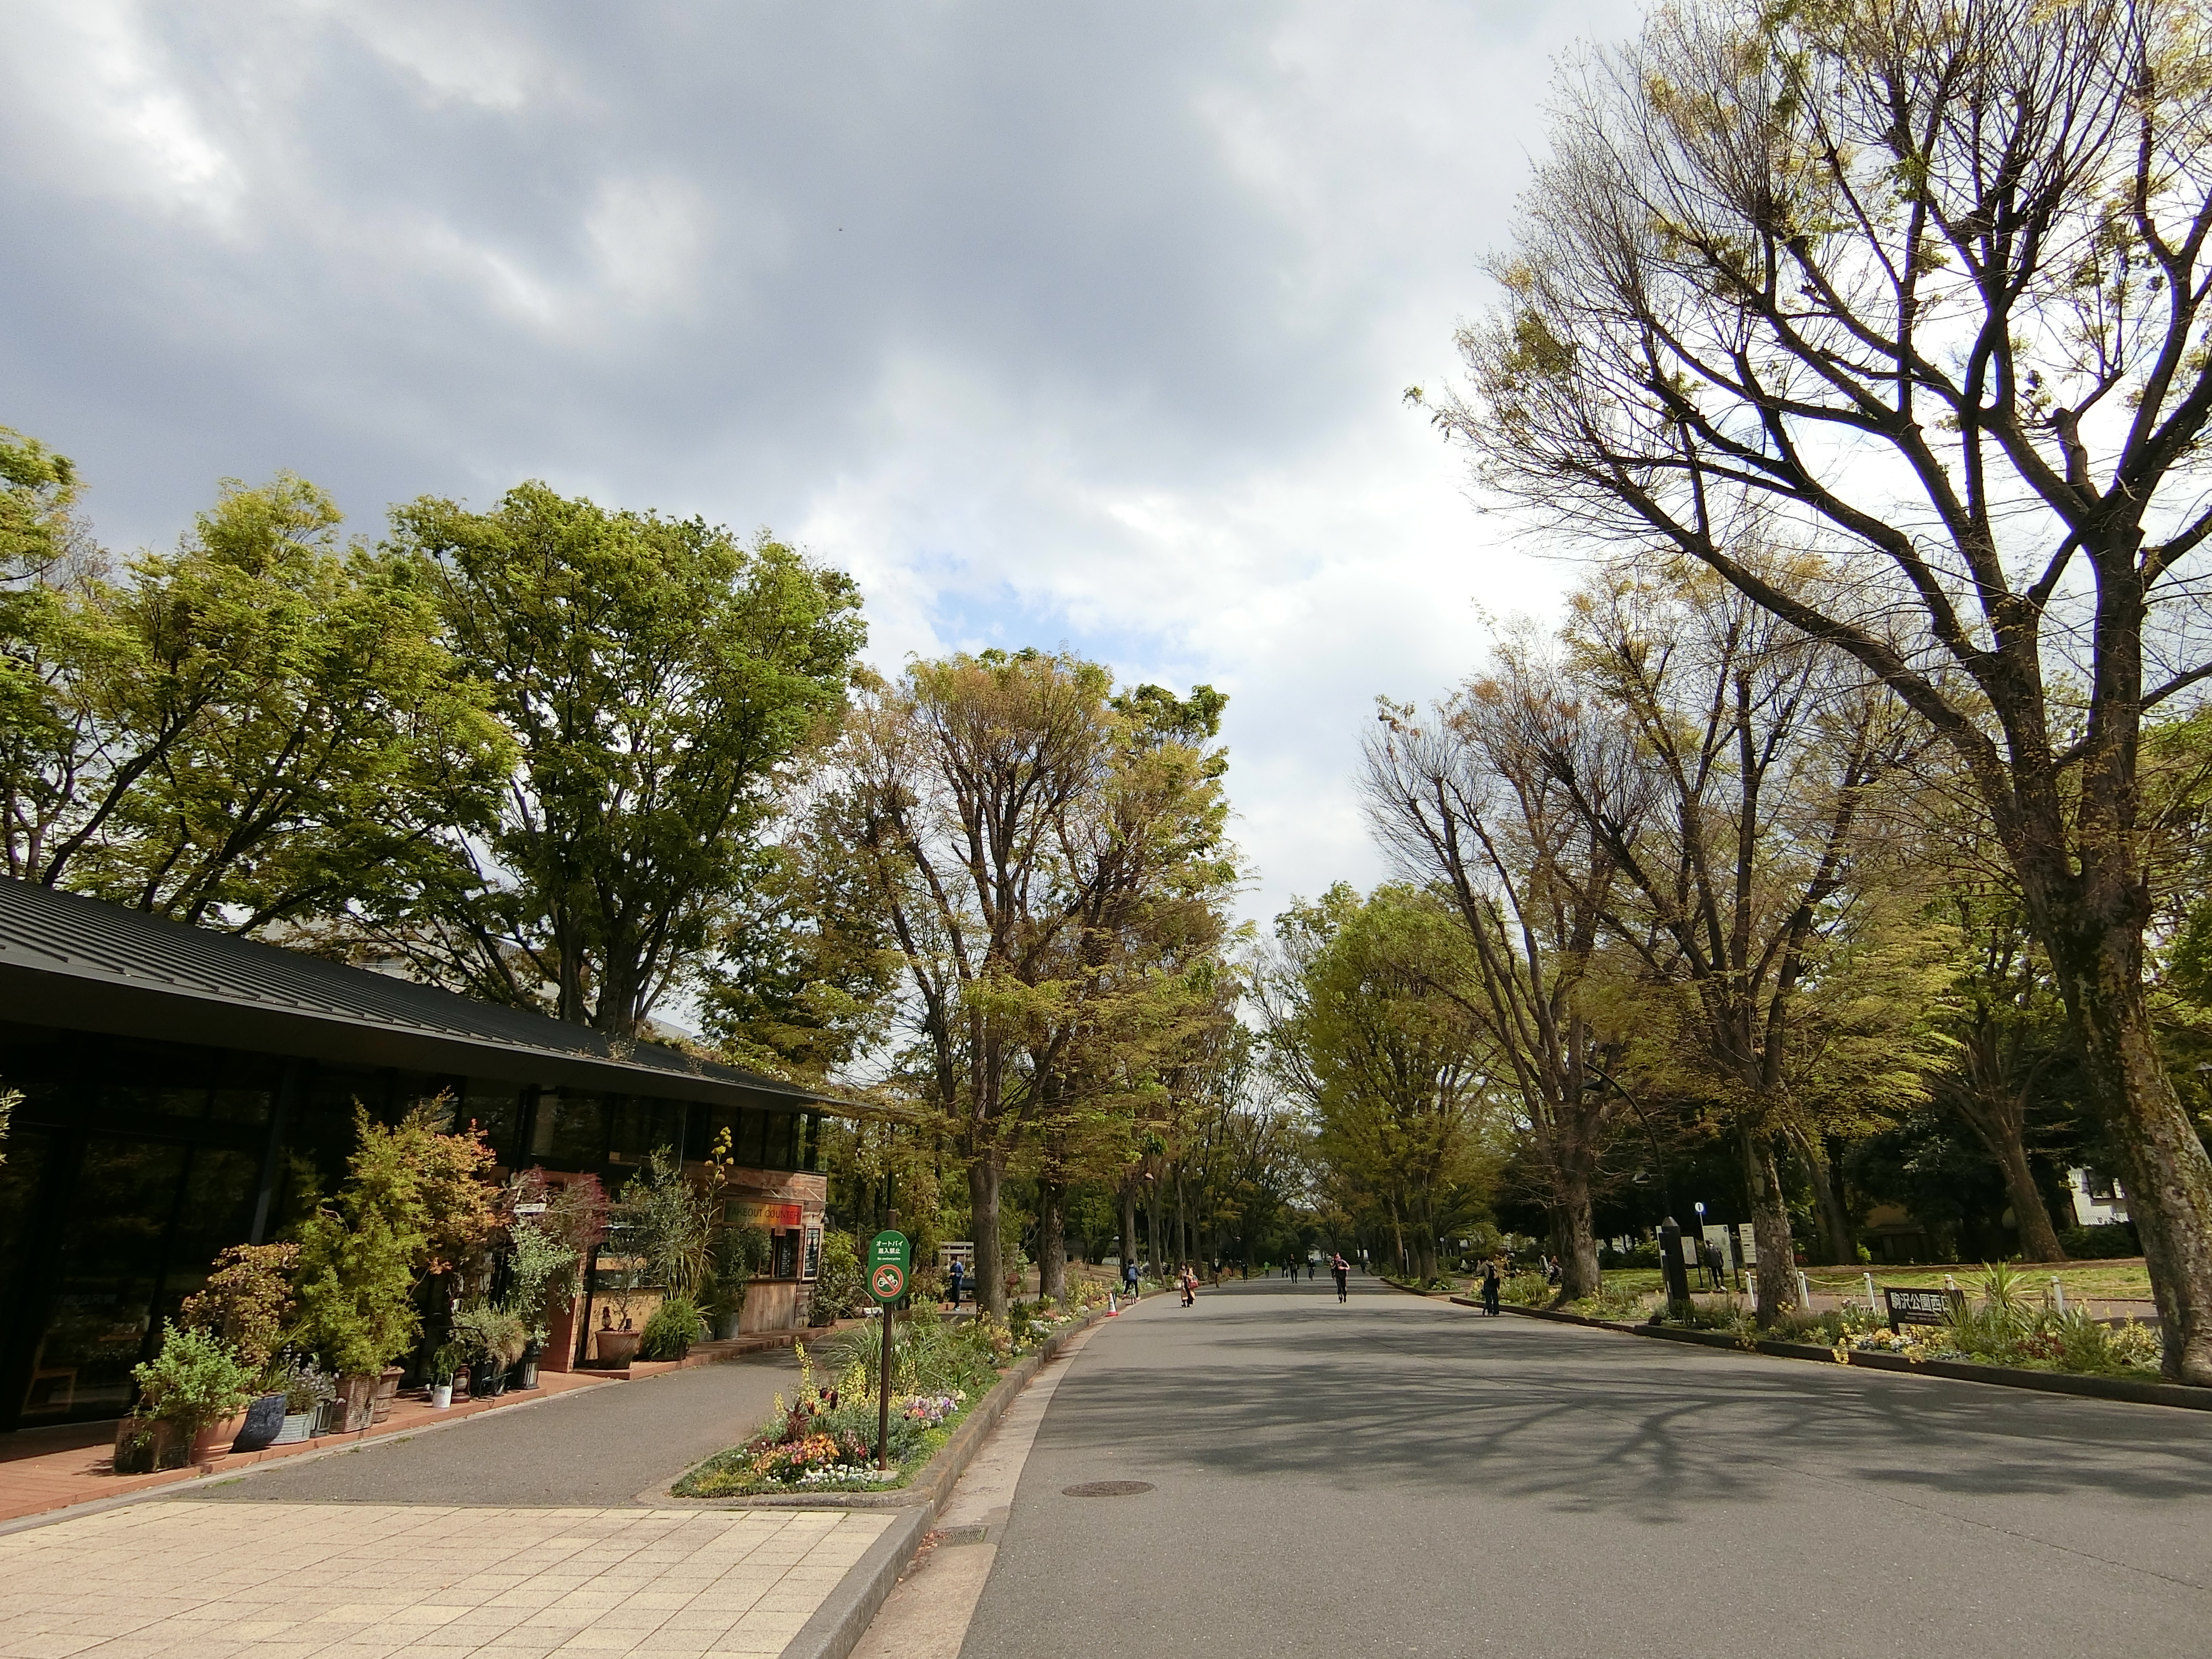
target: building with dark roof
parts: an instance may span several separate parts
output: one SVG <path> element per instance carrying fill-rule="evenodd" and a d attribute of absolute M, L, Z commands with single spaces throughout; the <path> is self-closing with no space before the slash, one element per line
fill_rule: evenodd
<path fill-rule="evenodd" d="M 0 878 L 0 1088 L 20 1092 L 0 1164 L 0 1429 L 122 1414 L 131 1401 L 131 1372 L 222 1247 L 278 1237 L 316 1194 L 335 1189 L 353 1146 L 355 1103 L 386 1122 L 442 1097 L 459 1122 L 479 1125 L 504 1168 L 599 1175 L 612 1190 L 656 1147 L 696 1162 L 726 1132 L 738 1165 L 729 1220 L 765 1226 L 772 1238 L 769 1272 L 745 1298 L 745 1329 L 804 1323 L 818 1250 L 824 1185 L 815 1157 L 822 1113 L 846 1110 L 832 1097 L 649 1042 L 623 1042 L 562 1021 L 17 881 Z M 588 1303 L 556 1328 L 549 1367 L 586 1359 Z"/>

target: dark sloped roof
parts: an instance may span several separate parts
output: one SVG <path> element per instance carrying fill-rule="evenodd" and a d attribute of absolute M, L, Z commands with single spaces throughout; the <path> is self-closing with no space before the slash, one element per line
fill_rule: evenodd
<path fill-rule="evenodd" d="M 101 901 L 0 877 L 0 1018 L 365 1064 L 626 1093 L 766 1104 L 839 1103 L 831 1097 L 695 1057 L 659 1043 L 616 1042 L 586 1028 L 240 938 L 170 921 Z"/>

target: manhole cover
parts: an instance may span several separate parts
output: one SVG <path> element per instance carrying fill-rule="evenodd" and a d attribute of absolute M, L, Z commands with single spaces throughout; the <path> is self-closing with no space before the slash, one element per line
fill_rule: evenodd
<path fill-rule="evenodd" d="M 1077 1484 L 1063 1489 L 1063 1495 L 1083 1498 L 1115 1497 L 1134 1495 L 1155 1490 L 1152 1483 L 1128 1480 L 1103 1480 Z"/>

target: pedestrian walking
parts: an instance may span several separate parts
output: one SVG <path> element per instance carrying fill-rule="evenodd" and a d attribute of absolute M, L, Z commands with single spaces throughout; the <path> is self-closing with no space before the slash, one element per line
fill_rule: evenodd
<path fill-rule="evenodd" d="M 1498 1266 L 1494 1259 L 1485 1261 L 1481 1279 L 1481 1298 L 1485 1313 L 1489 1316 L 1498 1316 L 1500 1286 Z"/>
<path fill-rule="evenodd" d="M 1188 1264 L 1182 1264 L 1179 1274 L 1179 1282 L 1182 1292 L 1182 1307 L 1188 1308 L 1194 1305 L 1198 1280 L 1195 1273 Z"/>
<path fill-rule="evenodd" d="M 1349 1261 L 1340 1254 L 1333 1255 L 1331 1262 L 1332 1272 L 1335 1281 L 1339 1301 L 1342 1303 L 1348 1300 L 1348 1282 L 1350 1266 Z"/>
<path fill-rule="evenodd" d="M 1134 1260 L 1131 1259 L 1122 1263 L 1122 1273 L 1126 1292 L 1133 1300 L 1138 1296 L 1139 1272 Z"/>
<path fill-rule="evenodd" d="M 951 1307 L 956 1313 L 961 1304 L 966 1267 L 961 1258 L 956 1255 L 951 1260 L 949 1274 Z"/>

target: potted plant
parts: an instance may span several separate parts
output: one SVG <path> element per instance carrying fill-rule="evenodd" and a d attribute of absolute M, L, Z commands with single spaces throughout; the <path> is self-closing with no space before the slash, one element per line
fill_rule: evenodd
<path fill-rule="evenodd" d="M 718 1336 L 726 1341 L 740 1334 L 743 1312 L 750 1281 L 768 1269 L 772 1257 L 772 1239 L 767 1231 L 756 1225 L 744 1224 L 722 1229 L 716 1236 L 714 1283 Z"/>
<path fill-rule="evenodd" d="M 277 1355 L 280 1337 L 294 1303 L 288 1278 L 297 1264 L 298 1247 L 287 1243 L 232 1246 L 217 1254 L 204 1288 L 185 1298 L 179 1311 L 180 1325 L 216 1334 L 255 1377 L 262 1390 L 247 1406 L 246 1420 L 230 1449 L 235 1451 L 258 1450 L 276 1442 L 287 1413 L 284 1387 L 288 1370 Z"/>
<path fill-rule="evenodd" d="M 518 1218 L 510 1233 L 509 1284 L 505 1308 L 522 1322 L 526 1334 L 520 1386 L 525 1389 L 536 1389 L 538 1357 L 547 1336 L 547 1322 L 555 1304 L 573 1298 L 579 1255 L 550 1227 L 530 1218 Z"/>
<path fill-rule="evenodd" d="M 321 1206 L 301 1224 L 295 1290 L 297 1314 L 291 1334 L 296 1345 L 320 1357 L 337 1373 L 345 1431 L 368 1428 L 387 1382 L 386 1366 L 411 1348 L 421 1327 L 413 1297 L 424 1273 L 444 1264 L 438 1252 L 478 1236 L 490 1212 L 490 1192 L 474 1175 L 489 1154 L 474 1136 L 437 1133 L 429 1114 L 418 1111 L 389 1129 L 356 1109 L 358 1146 L 349 1164 L 349 1180 L 333 1204 Z"/>
<path fill-rule="evenodd" d="M 519 1360 L 527 1343 L 527 1333 L 519 1316 L 486 1304 L 477 1304 L 457 1311 L 453 1319 L 453 1340 L 471 1355 L 471 1395 L 493 1398 L 504 1390 L 507 1374 Z"/>
<path fill-rule="evenodd" d="M 640 1335 L 639 1356 L 649 1361 L 682 1360 L 687 1354 L 690 1345 L 706 1334 L 707 1324 L 696 1304 L 686 1297 L 672 1296 L 665 1298 L 648 1318 Z"/>
<path fill-rule="evenodd" d="M 237 1431 L 231 1422 L 255 1396 L 258 1378 L 221 1338 L 203 1328 L 166 1323 L 162 1345 L 153 1360 L 135 1366 L 132 1375 L 141 1389 L 137 1416 L 169 1425 L 172 1434 L 189 1443 L 191 1461 L 200 1465 L 210 1462 L 229 1445 Z"/>
<path fill-rule="evenodd" d="M 284 1412 L 280 1430 L 272 1444 L 295 1443 L 314 1437 L 325 1404 L 335 1399 L 336 1391 L 331 1381 L 307 1360 L 294 1360 L 286 1369 L 282 1382 Z"/>
<path fill-rule="evenodd" d="M 431 1357 L 429 1367 L 429 1401 L 433 1409 L 442 1410 L 449 1408 L 453 1401 L 455 1373 L 466 1352 L 458 1342 L 449 1341 L 437 1347 Z"/>

